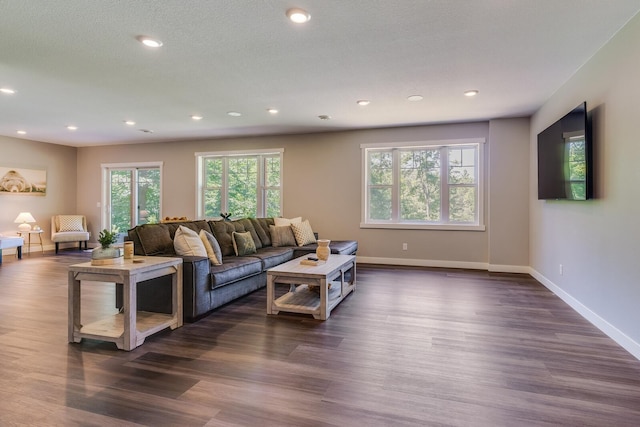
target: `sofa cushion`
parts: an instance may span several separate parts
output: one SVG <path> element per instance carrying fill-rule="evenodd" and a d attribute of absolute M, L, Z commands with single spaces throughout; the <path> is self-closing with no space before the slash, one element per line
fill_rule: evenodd
<path fill-rule="evenodd" d="M 232 235 L 233 232 L 236 231 L 234 224 L 229 221 L 210 221 L 209 224 L 212 230 L 214 236 L 218 242 L 220 246 L 223 258 L 227 256 L 235 255 L 233 246 Z"/>
<path fill-rule="evenodd" d="M 176 254 L 183 256 L 200 256 L 207 257 L 207 252 L 201 239 L 197 233 L 189 228 L 185 227 L 181 225 L 175 233 L 174 240 L 174 247 Z"/>
<path fill-rule="evenodd" d="M 237 220 L 237 222 L 242 224 L 246 232 L 250 232 L 252 238 L 256 249 L 260 249 L 263 246 L 260 238 L 256 231 L 254 226 L 252 222 L 249 218 L 245 218 L 243 219 Z"/>
<path fill-rule="evenodd" d="M 211 264 L 216 265 L 222 264 L 222 255 L 220 247 L 217 241 L 213 235 L 209 232 L 203 229 L 204 230 L 200 230 L 199 236 L 202 241 Z"/>
<path fill-rule="evenodd" d="M 273 219 L 269 218 L 250 218 L 251 223 L 252 223 L 257 234 L 261 241 L 263 247 L 272 245 L 270 236 L 269 225 L 269 221 L 270 219 L 273 223 Z"/>
<path fill-rule="evenodd" d="M 263 271 L 293 259 L 293 248 L 289 247 L 263 247 L 254 254 L 250 256 L 259 258 L 262 262 Z"/>
<path fill-rule="evenodd" d="M 59 215 L 58 218 L 59 226 L 57 231 L 61 232 L 85 231 L 83 225 L 83 215 Z"/>
<path fill-rule="evenodd" d="M 316 242 L 316 239 L 308 219 L 300 223 L 292 223 L 291 228 L 298 246 L 302 246 Z"/>
<path fill-rule="evenodd" d="M 302 218 L 301 217 L 297 217 L 290 219 L 280 217 L 276 217 L 275 219 L 274 217 L 274 225 L 277 226 L 288 226 L 292 224 L 293 223 L 298 223 L 302 222 Z"/>
<path fill-rule="evenodd" d="M 244 256 L 256 253 L 256 249 L 255 244 L 250 232 L 232 232 L 233 241 L 233 245 L 236 256 Z"/>
<path fill-rule="evenodd" d="M 185 227 L 196 232 L 197 235 L 202 229 L 207 231 L 211 231 L 211 230 L 206 220 L 197 220 L 195 221 L 173 222 L 167 223 L 163 223 L 169 231 L 171 238 L 175 238 L 175 234 L 179 227 Z"/>
<path fill-rule="evenodd" d="M 270 233 L 273 247 L 290 246 L 296 246 L 295 238 L 291 229 L 290 225 L 285 226 L 270 226 Z"/>
<path fill-rule="evenodd" d="M 136 227 L 136 232 L 142 248 L 144 255 L 150 255 L 175 254 L 175 251 L 172 239 L 167 228 L 164 224 L 144 224 Z"/>
<path fill-rule="evenodd" d="M 245 257 L 233 257 L 225 258 L 225 262 L 221 265 L 214 265 L 210 266 L 211 284 L 212 289 L 229 284 L 254 275 L 260 274 L 262 271 L 262 263 L 260 259 L 251 256 Z"/>
<path fill-rule="evenodd" d="M 331 250 L 331 254 L 338 254 L 349 255 L 356 254 L 358 247 L 358 242 L 351 240 L 338 240 L 334 241 L 332 240 L 329 245 Z M 294 250 L 294 258 L 302 256 L 310 253 L 314 253 L 317 248 L 317 243 L 296 247 Z"/>

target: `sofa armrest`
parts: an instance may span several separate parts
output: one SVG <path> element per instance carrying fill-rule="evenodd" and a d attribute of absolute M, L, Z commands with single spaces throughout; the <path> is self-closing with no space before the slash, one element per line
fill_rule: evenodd
<path fill-rule="evenodd" d="M 199 316 L 208 312 L 211 310 L 211 292 L 210 263 L 209 259 L 205 257 L 189 256 L 183 256 L 183 317 L 191 321 Z"/>

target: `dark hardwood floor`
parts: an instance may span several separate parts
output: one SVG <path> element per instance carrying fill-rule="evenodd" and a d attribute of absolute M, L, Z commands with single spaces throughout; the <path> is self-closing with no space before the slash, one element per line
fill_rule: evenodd
<path fill-rule="evenodd" d="M 5 255 L 0 274 L 0 425 L 72 426 L 77 425 L 124 426 L 498 426 L 640 426 L 640 363 L 531 277 L 474 271 L 358 266 L 358 290 L 339 305 L 326 323 L 301 315 L 267 316 L 265 288 L 230 304 L 198 322 L 148 338 L 144 345 L 130 352 L 116 350 L 115 344 L 86 340 L 79 344 L 67 344 L 67 265 L 88 260 L 86 252 L 63 251 L 58 255 L 26 254 L 21 261 Z M 113 285 L 83 286 L 83 322 L 94 320 L 114 311 Z"/>

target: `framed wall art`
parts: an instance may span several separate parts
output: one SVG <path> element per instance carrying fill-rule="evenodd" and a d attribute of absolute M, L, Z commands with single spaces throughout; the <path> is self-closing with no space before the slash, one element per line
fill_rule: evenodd
<path fill-rule="evenodd" d="M 46 170 L 42 169 L 31 169 L 19 167 L 10 167 L 0 166 L 0 195 L 4 194 L 21 195 L 35 195 L 42 196 L 46 195 Z"/>

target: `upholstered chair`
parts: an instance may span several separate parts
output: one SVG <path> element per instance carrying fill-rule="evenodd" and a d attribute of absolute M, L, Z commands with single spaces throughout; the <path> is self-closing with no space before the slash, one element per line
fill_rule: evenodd
<path fill-rule="evenodd" d="M 85 215 L 54 215 L 51 219 L 51 241 L 55 243 L 55 253 L 57 254 L 59 250 L 59 243 L 78 242 L 79 244 L 78 248 L 82 251 L 82 244 L 84 241 L 84 249 L 86 249 L 90 234 L 87 229 L 86 220 Z"/>

